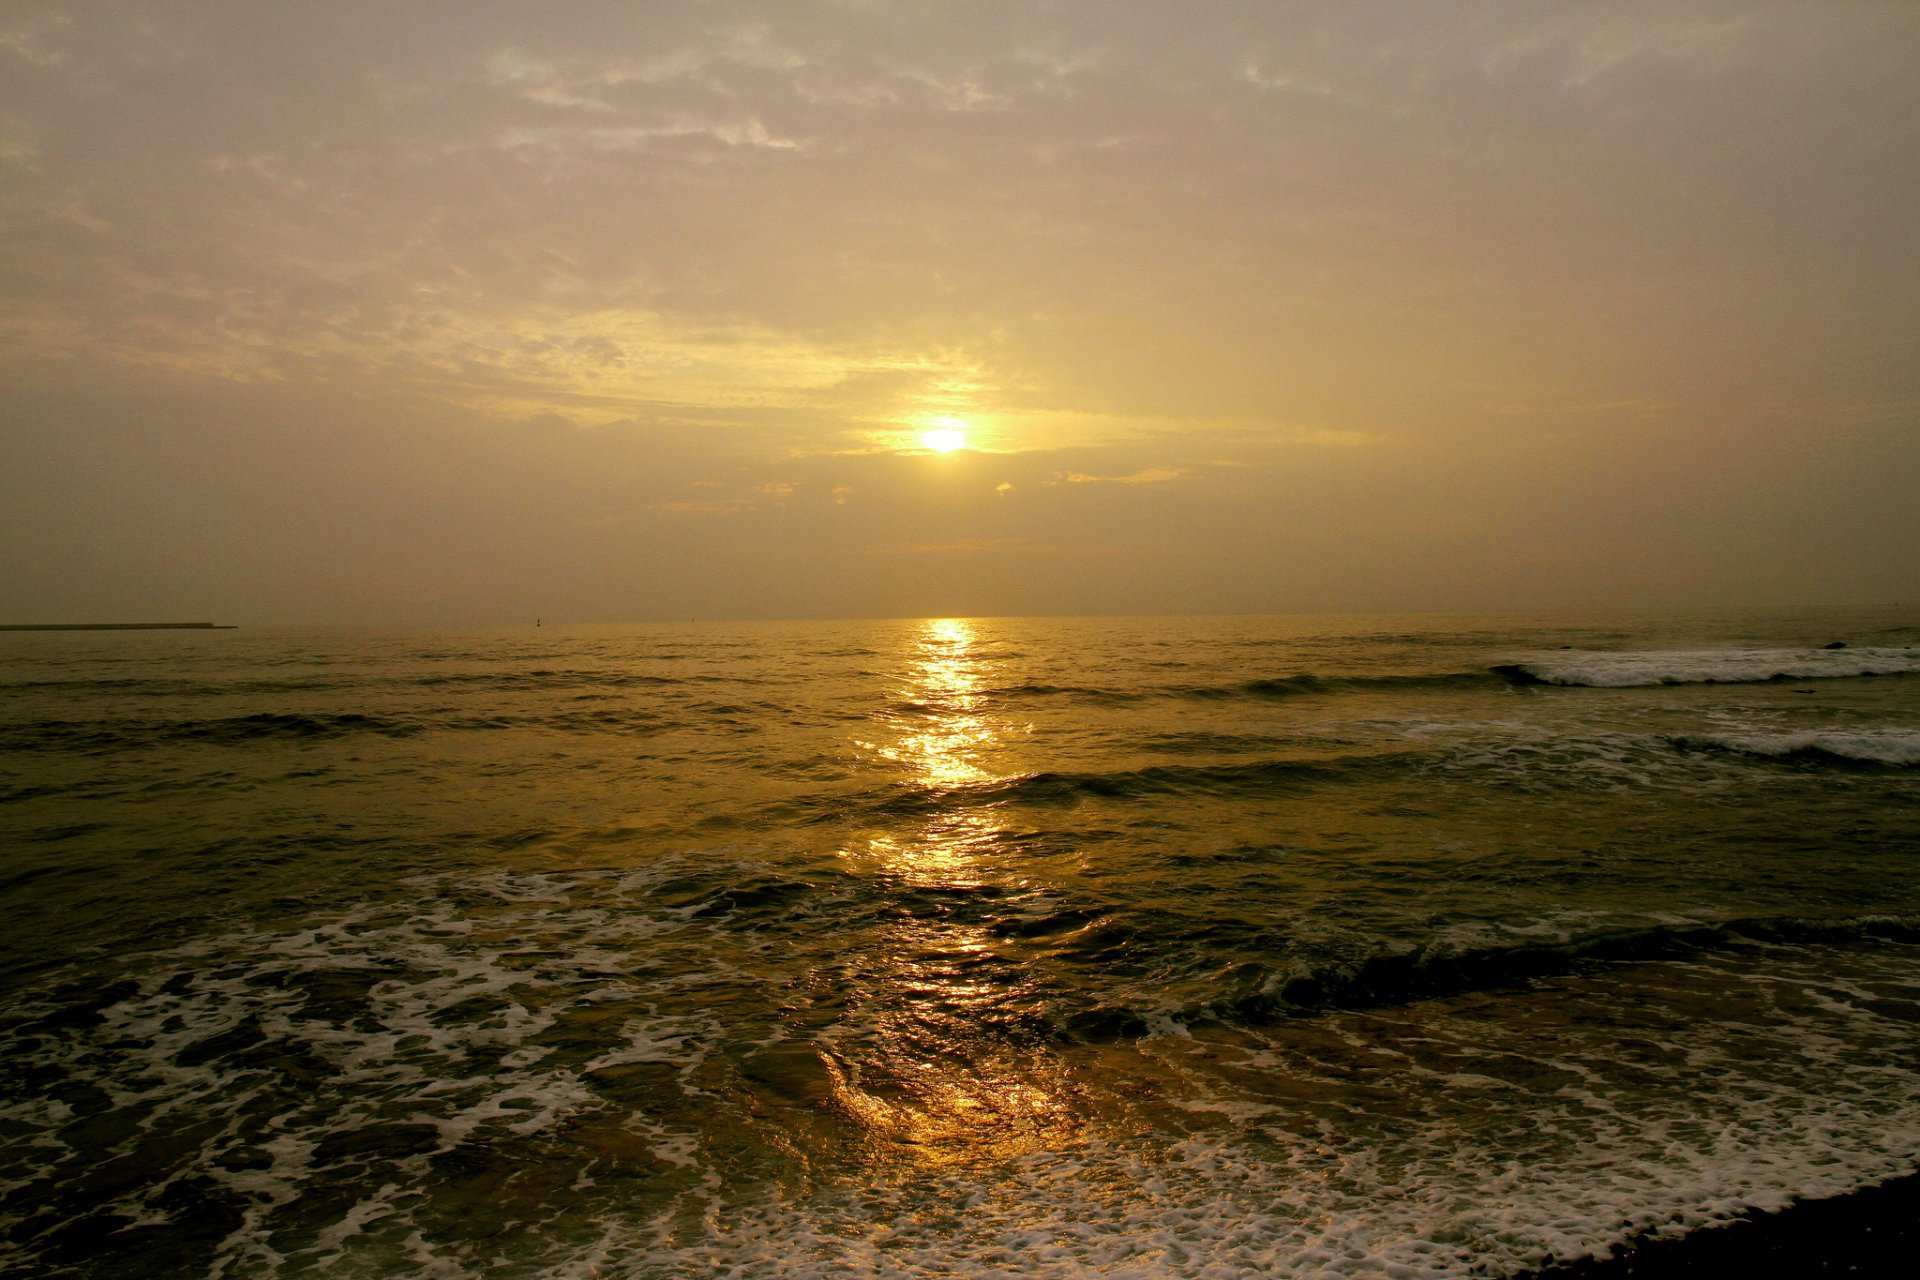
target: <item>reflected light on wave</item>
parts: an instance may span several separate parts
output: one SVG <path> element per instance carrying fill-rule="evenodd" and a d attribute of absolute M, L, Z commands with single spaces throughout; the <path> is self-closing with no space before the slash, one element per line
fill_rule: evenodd
<path fill-rule="evenodd" d="M 862 1029 L 838 1042 L 826 1058 L 835 1108 L 865 1132 L 879 1158 L 906 1156 L 920 1164 L 947 1165 L 1010 1160 L 1068 1138 L 1076 1122 L 1057 1060 L 1043 1051 L 1011 1052 L 1001 1031 L 1013 1005 L 1034 997 L 1005 958 L 988 921 L 943 915 L 901 918 L 871 957 Z M 880 719 L 892 732 L 890 740 L 858 745 L 901 770 L 903 783 L 939 795 L 996 778 L 991 758 L 1017 729 L 990 713 L 978 625 L 957 618 L 927 621 L 908 641 L 903 681 Z M 1008 830 L 992 808 L 962 804 L 957 796 L 930 812 L 916 830 L 875 835 L 851 860 L 910 883 L 949 891 L 986 885 Z"/>
<path fill-rule="evenodd" d="M 906 767 L 917 784 L 945 788 L 981 781 L 993 775 L 980 763 L 981 757 L 999 743 L 995 728 L 979 710 L 982 702 L 978 663 L 972 652 L 977 642 L 972 626 L 963 620 L 945 619 L 928 622 L 920 635 L 902 701 L 919 710 L 914 718 L 900 717 L 911 725 L 891 747 L 882 749 L 882 754 Z"/>

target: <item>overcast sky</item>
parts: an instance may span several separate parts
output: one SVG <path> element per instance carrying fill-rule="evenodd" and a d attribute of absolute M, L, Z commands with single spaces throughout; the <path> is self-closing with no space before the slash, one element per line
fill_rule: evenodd
<path fill-rule="evenodd" d="M 0 621 L 465 622 L 724 617 L 1563 608 L 1920 601 L 1920 4 L 1888 3 L 860 3 L 8 3 L 0 6 Z M 964 449 L 929 449 L 928 431 L 961 432 Z"/>

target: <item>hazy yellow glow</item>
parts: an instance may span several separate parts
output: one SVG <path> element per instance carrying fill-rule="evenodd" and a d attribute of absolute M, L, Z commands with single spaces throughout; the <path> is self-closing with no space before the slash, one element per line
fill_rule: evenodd
<path fill-rule="evenodd" d="M 192 6 L 43 0 L 0 8 L 0 200 L 25 233 L 1 237 L 0 372 L 0 595 L 10 616 L 50 620 L 233 613 L 255 623 L 504 623 L 537 613 L 590 619 L 1635 608 L 1910 599 L 1920 563 L 1908 477 L 1920 466 L 1910 339 L 1920 322 L 1920 242 L 1911 229 L 1912 48 L 1920 46 L 1920 4 L 1479 6 L 1467 25 L 1439 4 L 1216 6 L 1164 40 L 1174 3 L 1020 6 L 1017 23 L 903 19 L 887 5 L 469 7 L 451 26 L 427 6 L 253 5 L 210 23 Z M 1569 182 L 1622 197 L 1567 203 Z"/>

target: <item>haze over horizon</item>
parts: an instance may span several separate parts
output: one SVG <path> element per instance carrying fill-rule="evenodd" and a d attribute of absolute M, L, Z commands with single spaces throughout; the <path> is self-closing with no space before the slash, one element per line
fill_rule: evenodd
<path fill-rule="evenodd" d="M 1920 6 L 1909 4 L 880 4 L 9 4 L 0 31 L 0 623 L 187 618 L 253 624 L 1028 614 L 1506 610 L 1910 602 L 1920 598 Z"/>

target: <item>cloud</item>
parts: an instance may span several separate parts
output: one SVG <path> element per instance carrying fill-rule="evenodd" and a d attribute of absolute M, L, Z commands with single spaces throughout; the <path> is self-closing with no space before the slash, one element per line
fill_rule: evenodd
<path fill-rule="evenodd" d="M 1095 475 L 1078 472 L 1064 472 L 1059 477 L 1060 482 L 1070 484 L 1122 485 L 1126 486 L 1163 484 L 1189 474 L 1189 468 L 1157 466 L 1148 467 L 1126 475 Z"/>

